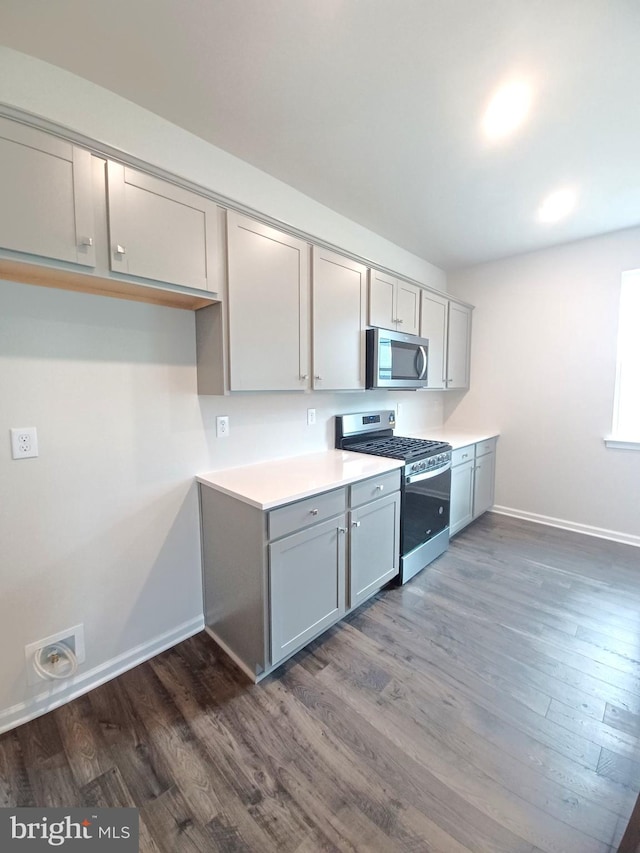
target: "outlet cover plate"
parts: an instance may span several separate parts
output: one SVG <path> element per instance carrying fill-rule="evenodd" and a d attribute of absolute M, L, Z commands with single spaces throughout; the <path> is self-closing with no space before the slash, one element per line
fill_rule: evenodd
<path fill-rule="evenodd" d="M 17 459 L 31 458 L 38 456 L 38 450 L 37 431 L 35 427 L 24 427 L 22 428 L 12 428 L 10 431 L 11 436 L 12 458 Z"/>

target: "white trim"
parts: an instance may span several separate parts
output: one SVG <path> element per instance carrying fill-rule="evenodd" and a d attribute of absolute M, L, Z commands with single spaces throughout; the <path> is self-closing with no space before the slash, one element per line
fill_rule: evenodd
<path fill-rule="evenodd" d="M 626 544 L 640 548 L 640 536 L 578 523 L 567 520 L 550 517 L 513 508 L 500 506 L 493 506 L 489 511 L 495 513 L 567 530 L 583 534 Z"/>
<path fill-rule="evenodd" d="M 640 450 L 640 439 L 634 440 L 624 440 L 611 437 L 612 438 L 605 438 L 604 441 L 605 445 L 609 448 L 628 450 Z"/>
<path fill-rule="evenodd" d="M 204 630 L 220 647 L 224 651 L 227 656 L 231 658 L 236 665 L 250 678 L 252 682 L 257 683 L 258 677 L 229 647 L 212 629 L 205 625 Z M 260 677 L 266 674 L 264 672 Z"/>
<path fill-rule="evenodd" d="M 65 685 L 53 684 L 49 690 L 38 694 L 25 701 L 0 711 L 0 734 L 21 725 L 78 697 L 155 656 L 169 648 L 201 631 L 204 626 L 203 616 L 199 616 L 157 637 L 99 665 L 88 671 L 75 676 Z"/>

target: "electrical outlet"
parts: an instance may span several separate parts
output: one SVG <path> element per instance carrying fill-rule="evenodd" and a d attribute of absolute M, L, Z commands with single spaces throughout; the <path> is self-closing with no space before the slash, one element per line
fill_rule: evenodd
<path fill-rule="evenodd" d="M 316 425 L 316 408 L 307 408 L 307 425 Z"/>
<path fill-rule="evenodd" d="M 30 685 L 42 685 L 43 681 L 34 668 L 33 663 L 33 659 L 36 653 L 41 650 L 54 643 L 62 642 L 66 644 L 74 653 L 79 664 L 84 662 L 85 658 L 84 631 L 84 627 L 82 623 L 33 643 L 29 644 L 25 646 L 25 660 L 27 671 L 27 683 Z"/>
<path fill-rule="evenodd" d="M 216 416 L 216 436 L 220 438 L 224 437 L 228 437 L 230 429 L 228 416 Z"/>
<path fill-rule="evenodd" d="M 26 427 L 24 428 L 13 428 L 10 430 L 11 436 L 12 458 L 17 459 L 29 458 L 38 456 L 38 452 L 37 431 L 35 427 Z"/>

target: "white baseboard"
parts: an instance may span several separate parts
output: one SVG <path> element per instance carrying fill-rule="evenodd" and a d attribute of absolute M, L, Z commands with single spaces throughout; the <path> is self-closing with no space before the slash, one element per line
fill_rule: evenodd
<path fill-rule="evenodd" d="M 99 665 L 88 671 L 79 673 L 63 685 L 52 683 L 48 689 L 20 703 L 0 711 L 0 734 L 29 721 L 84 694 L 119 675 L 146 661 L 169 648 L 201 631 L 204 627 L 203 616 L 178 625 L 176 628 Z"/>
<path fill-rule="evenodd" d="M 507 507 L 494 505 L 490 511 L 495 513 L 550 526 L 630 545 L 640 548 L 640 536 L 583 524 Z"/>

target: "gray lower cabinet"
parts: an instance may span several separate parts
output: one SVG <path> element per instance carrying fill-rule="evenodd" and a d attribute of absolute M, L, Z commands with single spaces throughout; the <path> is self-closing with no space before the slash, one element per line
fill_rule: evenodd
<path fill-rule="evenodd" d="M 476 458 L 474 484 L 474 499 L 473 506 L 474 518 L 491 508 L 494 503 L 495 481 L 495 438 L 483 443 L 476 444 Z"/>
<path fill-rule="evenodd" d="M 349 609 L 355 608 L 399 573 L 400 493 L 398 491 L 351 510 L 350 516 L 349 541 Z"/>
<path fill-rule="evenodd" d="M 257 681 L 389 582 L 399 572 L 400 472 L 394 471 L 265 511 L 204 485 L 200 486 L 202 532 L 205 629 L 253 680 Z"/>
<path fill-rule="evenodd" d="M 452 452 L 452 469 L 450 523 L 450 534 L 454 535 L 475 519 L 493 506 L 494 500 L 496 437 L 485 441 L 459 448 Z"/>
<path fill-rule="evenodd" d="M 450 530 L 451 537 L 473 520 L 474 467 L 474 456 L 473 445 L 469 448 L 464 448 L 470 458 L 457 464 L 452 467 L 451 476 Z"/>
<path fill-rule="evenodd" d="M 344 515 L 286 537 L 269 545 L 271 664 L 277 664 L 345 614 L 345 581 L 346 555 L 345 551 L 346 521 Z"/>

